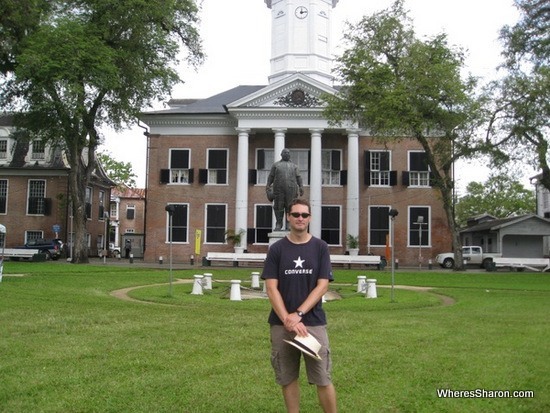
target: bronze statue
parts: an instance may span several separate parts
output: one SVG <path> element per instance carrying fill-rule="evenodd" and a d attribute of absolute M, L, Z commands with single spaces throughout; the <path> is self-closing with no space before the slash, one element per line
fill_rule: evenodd
<path fill-rule="evenodd" d="M 283 227 L 283 220 L 286 212 L 288 212 L 288 206 L 291 201 L 296 198 L 303 195 L 303 185 L 299 170 L 297 165 L 290 161 L 290 151 L 286 148 L 281 151 L 281 160 L 273 164 L 267 180 L 266 193 L 269 200 L 273 202 L 273 207 L 276 219 L 276 224 L 275 231 L 280 231 Z"/>

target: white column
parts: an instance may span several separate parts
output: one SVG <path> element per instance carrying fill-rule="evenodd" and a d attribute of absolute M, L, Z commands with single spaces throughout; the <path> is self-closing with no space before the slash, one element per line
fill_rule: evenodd
<path fill-rule="evenodd" d="M 321 225 L 322 203 L 322 146 L 321 137 L 322 129 L 310 129 L 311 135 L 311 164 L 310 179 L 309 183 L 310 187 L 310 199 L 312 218 L 309 231 L 313 235 L 320 238 L 321 236 Z"/>
<path fill-rule="evenodd" d="M 347 190 L 346 213 L 346 233 L 355 236 L 359 236 L 359 152 L 359 134 L 357 129 L 352 129 L 347 131 L 348 133 L 348 163 L 347 167 L 348 171 L 347 176 Z"/>
<path fill-rule="evenodd" d="M 248 163 L 249 141 L 249 129 L 237 128 L 238 136 L 237 172 L 236 185 L 235 221 L 235 229 L 238 233 L 242 228 L 245 232 L 242 238 L 241 247 L 247 248 L 247 236 L 246 232 L 247 228 L 248 204 Z"/>
<path fill-rule="evenodd" d="M 281 158 L 281 153 L 284 148 L 285 148 L 285 134 L 287 130 L 286 128 L 275 128 L 274 130 L 273 128 L 274 136 L 274 162 L 278 162 Z"/>

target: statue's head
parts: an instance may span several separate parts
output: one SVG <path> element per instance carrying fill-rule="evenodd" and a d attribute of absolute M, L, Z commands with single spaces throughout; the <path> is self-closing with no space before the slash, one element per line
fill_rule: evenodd
<path fill-rule="evenodd" d="M 290 153 L 289 149 L 286 148 L 282 150 L 281 155 L 282 160 L 287 161 L 291 160 L 290 159 Z"/>

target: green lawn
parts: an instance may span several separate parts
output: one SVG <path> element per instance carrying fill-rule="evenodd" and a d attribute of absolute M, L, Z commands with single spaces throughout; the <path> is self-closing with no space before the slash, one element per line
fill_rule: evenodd
<path fill-rule="evenodd" d="M 192 284 L 174 284 L 169 295 L 169 271 L 120 266 L 6 262 L 0 289 L 0 412 L 207 412 L 284 412 L 279 388 L 275 385 L 269 359 L 267 315 L 270 307 L 267 300 L 229 301 L 227 280 L 238 278 L 248 287 L 251 269 L 213 267 L 208 269 L 173 270 L 174 281 L 207 271 L 213 273 L 214 289 L 202 296 L 191 295 Z M 341 412 L 550 412 L 550 363 L 548 353 L 550 338 L 550 274 L 530 273 L 459 273 L 435 270 L 422 272 L 396 271 L 395 284 L 435 287 L 434 293 L 454 297 L 454 305 L 443 306 L 436 294 L 396 289 L 394 303 L 390 299 L 391 274 L 387 271 L 336 270 L 333 288 L 344 298 L 326 303 L 334 364 L 334 378 Z M 533 398 L 438 398 L 438 389 L 486 392 L 526 390 L 534 392 Z M 378 299 L 367 299 L 354 291 L 357 274 L 378 279 Z M 304 413 L 318 411 L 315 389 L 303 382 L 302 403 Z M 148 286 L 130 291 L 131 296 L 144 302 L 129 302 L 112 297 L 111 291 L 131 286 Z"/>

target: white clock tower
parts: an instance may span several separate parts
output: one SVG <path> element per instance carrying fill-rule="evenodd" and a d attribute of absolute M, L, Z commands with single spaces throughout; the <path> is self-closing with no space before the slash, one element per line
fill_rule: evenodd
<path fill-rule="evenodd" d="M 333 84 L 333 78 L 331 74 L 332 64 L 331 29 L 331 11 L 337 4 L 339 0 L 265 0 L 266 6 L 272 10 L 272 32 L 271 73 L 269 77 L 269 84 L 274 83 L 296 73 L 301 73 L 329 85 Z"/>

